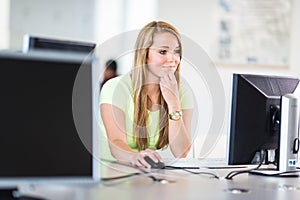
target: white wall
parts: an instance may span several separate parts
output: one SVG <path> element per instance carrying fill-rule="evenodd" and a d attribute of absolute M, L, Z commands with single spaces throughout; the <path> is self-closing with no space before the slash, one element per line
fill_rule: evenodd
<path fill-rule="evenodd" d="M 291 41 L 290 58 L 290 71 L 294 74 L 298 76 L 300 76 L 300 58 L 299 54 L 300 44 L 300 39 L 299 34 L 300 36 L 300 22 L 299 24 L 300 16 L 300 2 L 296 0 L 294 0 L 292 10 L 293 10 L 292 21 Z"/>
<path fill-rule="evenodd" d="M 96 41 L 98 45 L 113 36 L 129 30 L 141 28 L 146 23 L 152 20 L 166 20 L 178 27 L 181 32 L 199 44 L 209 55 L 212 51 L 212 40 L 215 27 L 214 19 L 215 7 L 219 0 L 189 0 L 185 1 L 179 0 L 164 0 L 160 1 L 154 0 L 150 1 L 146 0 L 112 0 L 108 1 L 104 0 L 34 0 L 2 0 L 0 6 L 0 28 L 1 34 L 0 47 L 6 46 L 10 37 L 10 47 L 14 49 L 20 49 L 23 35 L 29 33 L 54 36 L 84 40 Z M 296 20 L 300 18 L 300 2 L 294 0 L 293 10 L 291 52 L 290 53 L 290 67 L 287 71 L 291 71 L 295 74 L 299 74 L 299 69 L 300 61 L 297 50 L 300 44 L 300 38 L 298 37 L 300 30 L 299 24 Z M 241 69 L 228 67 L 220 69 L 223 71 L 239 70 Z M 252 70 L 251 68 L 243 67 L 243 71 Z M 253 71 L 269 71 L 269 69 L 265 70 L 257 69 Z"/>
<path fill-rule="evenodd" d="M 162 1 L 158 1 L 158 14 L 157 18 L 161 20 L 165 20 L 178 28 L 181 33 L 189 37 L 202 46 L 204 50 L 209 52 L 211 47 L 211 34 L 214 27 L 213 23 L 213 14 L 214 4 L 216 0 L 209 0 L 211 1 L 203 0 L 188 0 L 184 1 L 180 0 L 164 0 Z"/>
<path fill-rule="evenodd" d="M 95 14 L 95 0 L 42 0 L 44 1 L 36 0 L 10 0 L 10 48 L 20 50 L 22 47 L 23 34 L 31 34 L 49 37 L 55 37 L 65 39 L 71 39 L 85 41 L 94 41 L 94 26 L 95 22 L 94 18 Z"/>
<path fill-rule="evenodd" d="M 156 5 L 157 0 L 124 0 L 98 0 L 96 1 L 95 26 L 96 26 L 95 39 L 97 41 L 99 53 L 100 61 L 100 65 L 103 67 L 105 63 L 108 59 L 113 59 L 117 58 L 118 68 L 118 73 L 121 74 L 127 73 L 132 67 L 130 56 L 123 52 L 121 53 L 125 55 L 120 56 L 120 50 L 127 41 L 122 41 L 118 42 L 119 48 L 114 45 L 110 45 L 106 42 L 115 44 L 117 37 L 126 32 L 135 30 L 139 29 L 147 23 L 155 19 L 156 17 Z"/>
<path fill-rule="evenodd" d="M 118 35 L 129 30 L 140 28 L 145 24 L 154 19 L 156 14 L 156 0 L 149 1 L 147 0 L 85 0 L 25 0 L 10 0 L 10 8 L 9 21 L 5 20 L 11 26 L 4 29 L 10 32 L 9 48 L 19 50 L 22 48 L 23 35 L 27 34 L 73 40 L 96 42 L 98 46 Z M 117 57 L 117 48 L 108 50 L 104 55 L 101 55 L 100 66 L 103 67 L 106 60 Z M 119 74 L 126 73 L 131 67 L 130 63 L 124 58 L 120 60 Z M 8 18 L 7 13 L 2 13 Z"/>

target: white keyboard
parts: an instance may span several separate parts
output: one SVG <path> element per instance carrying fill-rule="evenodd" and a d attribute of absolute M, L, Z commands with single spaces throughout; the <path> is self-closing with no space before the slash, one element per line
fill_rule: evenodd
<path fill-rule="evenodd" d="M 229 167 L 225 158 L 183 158 L 169 158 L 163 160 L 166 166 L 178 167 L 189 168 L 223 168 Z"/>

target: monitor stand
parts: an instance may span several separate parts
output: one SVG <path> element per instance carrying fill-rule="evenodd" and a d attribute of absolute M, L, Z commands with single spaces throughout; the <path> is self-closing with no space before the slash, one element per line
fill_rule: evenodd
<path fill-rule="evenodd" d="M 3 200 L 46 200 L 46 199 L 38 197 L 36 197 L 25 195 L 21 195 L 19 191 L 18 192 L 18 188 L 1 188 L 0 191 L 0 199 Z"/>

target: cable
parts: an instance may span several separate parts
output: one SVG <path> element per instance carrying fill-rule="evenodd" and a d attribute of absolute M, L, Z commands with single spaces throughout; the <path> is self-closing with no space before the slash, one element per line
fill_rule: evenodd
<path fill-rule="evenodd" d="M 252 172 L 253 174 L 264 175 L 262 176 L 277 177 L 299 177 L 300 175 L 300 170 L 295 170 L 291 171 L 285 171 L 276 173 L 272 173 L 270 174 L 266 173 Z"/>
<path fill-rule="evenodd" d="M 252 170 L 259 169 L 257 168 L 253 168 L 255 169 L 244 170 L 238 171 L 234 171 L 230 172 L 226 177 L 225 175 L 225 179 L 230 180 L 235 176 L 240 175 L 238 174 L 248 173 Z"/>
<path fill-rule="evenodd" d="M 177 169 L 181 170 L 186 169 L 200 169 L 200 167 L 184 167 L 170 166 L 165 166 L 164 169 L 172 169 L 176 170 Z"/>
<path fill-rule="evenodd" d="M 124 176 L 111 177 L 101 178 L 101 181 L 109 181 L 122 179 L 131 177 L 140 175 L 143 173 L 130 173 L 132 174 L 122 175 Z"/>
<path fill-rule="evenodd" d="M 233 171 L 232 171 L 225 176 L 225 179 L 230 180 L 232 180 L 233 177 L 239 175 L 239 174 L 248 173 L 253 170 L 255 170 L 259 169 L 262 165 L 265 159 L 265 154 L 262 153 L 262 150 L 260 153 L 260 157 L 262 157 L 258 166 L 252 169 L 245 170 Z"/>
<path fill-rule="evenodd" d="M 214 173 L 210 172 L 194 172 L 187 169 L 181 169 L 183 170 L 190 173 L 195 174 L 203 175 L 201 174 L 206 175 L 211 175 L 213 178 L 220 179 L 220 177 Z"/>
<path fill-rule="evenodd" d="M 212 178 L 220 179 L 220 177 L 214 173 L 210 172 L 196 172 L 188 170 L 190 169 L 200 169 L 200 167 L 181 167 L 169 166 L 165 166 L 164 169 L 175 169 L 175 170 L 177 169 L 182 170 L 188 172 L 192 174 L 206 175 L 210 175 L 214 177 Z"/>
<path fill-rule="evenodd" d="M 154 182 L 158 182 L 163 183 L 172 182 L 165 179 L 157 178 L 155 176 L 151 175 L 149 175 L 150 171 L 146 171 L 141 168 L 137 167 L 135 167 L 126 163 L 121 162 L 117 161 L 103 160 L 104 161 L 117 164 L 124 166 L 130 167 L 138 170 L 142 172 L 140 172 L 130 173 L 130 174 L 119 176 L 113 177 L 101 178 L 101 181 L 108 182 L 110 181 L 123 179 L 132 177 L 137 176 L 145 176 L 152 179 Z M 164 169 L 163 167 L 162 169 Z"/>
<path fill-rule="evenodd" d="M 250 173 L 255 170 L 258 170 L 262 165 L 265 158 L 265 154 L 262 154 L 262 150 L 260 156 L 264 155 L 260 162 L 258 166 L 257 167 L 253 169 L 237 171 L 233 171 L 227 174 L 227 177 L 226 175 L 225 179 L 232 180 L 234 176 L 236 176 L 240 174 L 246 173 Z M 275 173 L 269 174 L 259 174 L 261 175 L 275 177 L 283 177 L 281 176 L 290 177 L 299 177 L 300 174 L 294 174 L 296 173 L 300 173 L 300 171 L 299 170 L 295 170 L 293 171 L 287 171 Z M 276 167 L 276 163 L 272 163 L 275 165 Z M 299 167 L 298 167 L 295 169 L 299 169 Z M 260 173 L 256 173 L 254 174 L 258 174 Z"/>
<path fill-rule="evenodd" d="M 143 173 L 140 173 L 138 172 L 125 175 L 114 177 L 101 178 L 102 181 L 107 182 L 115 180 L 118 180 L 132 177 L 137 176 L 142 176 L 144 175 L 147 177 L 151 178 L 154 182 L 158 182 L 162 183 L 171 182 L 165 179 L 156 178 L 155 176 L 151 175 L 146 175 L 147 174 L 151 173 L 143 170 L 144 169 L 139 168 L 139 170 Z M 220 179 L 220 177 L 214 173 L 210 172 L 196 172 L 188 170 L 187 168 L 181 167 L 166 166 L 163 168 L 161 169 L 167 169 L 165 170 L 172 169 L 179 169 L 188 172 L 192 174 L 207 175 L 211 175 L 213 178 Z M 192 168 L 188 168 L 191 169 L 201 169 L 198 167 L 194 167 Z M 117 164 L 121 164 L 121 165 L 123 164 L 119 163 Z"/>

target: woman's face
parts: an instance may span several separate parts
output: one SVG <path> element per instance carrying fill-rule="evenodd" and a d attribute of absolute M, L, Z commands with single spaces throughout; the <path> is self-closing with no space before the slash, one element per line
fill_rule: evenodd
<path fill-rule="evenodd" d="M 153 39 L 153 43 L 151 47 L 149 49 L 147 62 L 148 64 L 148 68 L 150 72 L 149 76 L 160 77 L 162 77 L 175 72 L 180 62 L 180 57 L 181 53 L 179 52 L 181 51 L 178 40 L 177 39 L 173 34 L 167 32 L 163 33 L 155 34 Z"/>

